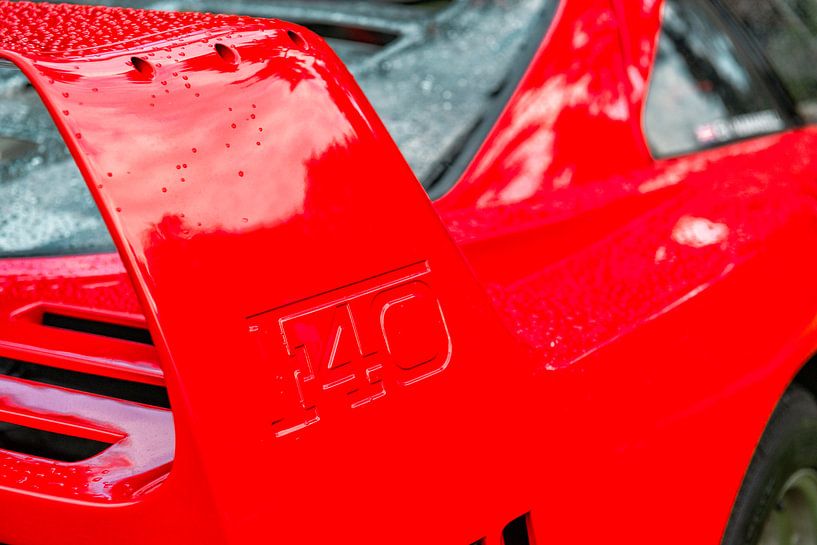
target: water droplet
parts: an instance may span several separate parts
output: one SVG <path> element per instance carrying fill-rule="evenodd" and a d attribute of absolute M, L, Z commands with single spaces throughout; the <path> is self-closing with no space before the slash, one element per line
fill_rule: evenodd
<path fill-rule="evenodd" d="M 163 193 L 166 193 L 167 192 L 167 188 L 166 187 L 162 187 L 162 189 L 161 189 Z"/>
<path fill-rule="evenodd" d="M 238 174 L 239 177 L 243 177 L 244 176 L 244 172 L 243 171 L 239 171 Z"/>
<path fill-rule="evenodd" d="M 226 148 L 230 148 L 231 147 L 230 143 L 227 143 L 225 144 Z"/>
<path fill-rule="evenodd" d="M 69 93 L 68 92 L 64 92 L 62 93 L 63 97 L 67 98 L 69 97 Z"/>
<path fill-rule="evenodd" d="M 241 219 L 242 223 L 248 223 L 248 218 L 243 218 Z"/>
<path fill-rule="evenodd" d="M 188 165 L 183 163 L 182 166 L 182 168 L 187 168 Z"/>
<path fill-rule="evenodd" d="M 236 124 L 234 123 L 232 123 L 231 126 L 231 128 L 235 129 L 236 128 Z"/>
<path fill-rule="evenodd" d="M 197 148 L 192 148 L 192 153 L 197 153 Z"/>
<path fill-rule="evenodd" d="M 180 170 L 182 168 L 180 164 L 177 164 L 176 167 L 177 170 Z"/>
<path fill-rule="evenodd" d="M 107 175 L 108 177 L 112 177 L 112 172 L 108 172 Z"/>
<path fill-rule="evenodd" d="M 63 115 L 69 116 L 67 115 L 69 115 L 69 111 L 67 110 L 62 110 Z"/>
<path fill-rule="evenodd" d="M 259 142 L 258 140 L 256 143 L 257 146 L 260 146 L 261 144 L 260 140 Z"/>

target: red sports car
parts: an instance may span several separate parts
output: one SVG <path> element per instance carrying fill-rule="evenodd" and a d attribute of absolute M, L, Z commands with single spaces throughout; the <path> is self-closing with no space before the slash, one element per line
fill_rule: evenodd
<path fill-rule="evenodd" d="M 0 542 L 10 545 L 482 544 L 817 544 L 817 11 L 817 0 L 444 0 L 407 2 L 290 0 L 132 0 L 123 7 L 2 1 L 0 9 Z"/>

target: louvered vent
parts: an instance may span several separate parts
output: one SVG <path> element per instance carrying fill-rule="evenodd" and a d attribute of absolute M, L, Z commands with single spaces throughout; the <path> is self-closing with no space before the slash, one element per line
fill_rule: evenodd
<path fill-rule="evenodd" d="M 142 318 L 137 315 L 101 312 L 90 309 L 35 304 L 13 311 L 0 330 L 0 486 L 9 486 L 49 494 L 101 501 L 124 500 L 168 473 L 173 457 L 174 435 L 169 402 L 155 348 Z"/>

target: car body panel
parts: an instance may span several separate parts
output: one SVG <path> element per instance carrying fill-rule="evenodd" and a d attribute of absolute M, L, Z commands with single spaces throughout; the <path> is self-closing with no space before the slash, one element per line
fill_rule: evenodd
<path fill-rule="evenodd" d="M 107 48 L 100 43 L 60 43 L 60 26 L 1 35 L 2 55 L 20 66 L 43 97 L 73 153 L 113 235 L 124 265 L 106 256 L 2 261 L 4 323 L 32 303 L 90 307 L 131 316 L 142 307 L 173 407 L 175 449 L 172 471 L 118 496 L 94 498 L 84 490 L 39 493 L 0 475 L 0 505 L 6 517 L 0 537 L 11 545 L 59 543 L 227 543 L 282 542 L 499 543 L 503 526 L 526 512 L 535 543 L 613 540 L 718 543 L 749 459 L 776 400 L 817 346 L 817 257 L 817 163 L 811 158 L 817 131 L 805 127 L 671 160 L 652 160 L 642 137 L 641 117 L 660 18 L 660 2 L 564 1 L 542 48 L 463 179 L 444 198 L 431 203 L 349 74 L 319 38 L 292 24 L 243 18 L 1 3 L 0 11 L 10 17 L 35 12 L 70 25 L 116 18 L 124 33 L 146 19 L 156 31 Z M 80 408 L 56 420 L 88 417 Z M 13 381 L 2 380 L 4 400 Z"/>

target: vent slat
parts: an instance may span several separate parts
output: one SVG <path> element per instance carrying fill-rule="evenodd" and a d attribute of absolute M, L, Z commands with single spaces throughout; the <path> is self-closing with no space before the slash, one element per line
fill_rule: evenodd
<path fill-rule="evenodd" d="M 0 356 L 56 367 L 160 386 L 164 384 L 164 377 L 158 362 L 158 355 L 154 347 L 146 344 L 122 341 L 123 340 L 40 325 L 40 320 L 34 321 L 15 319 L 2 324 L 3 330 L 0 336 Z"/>

